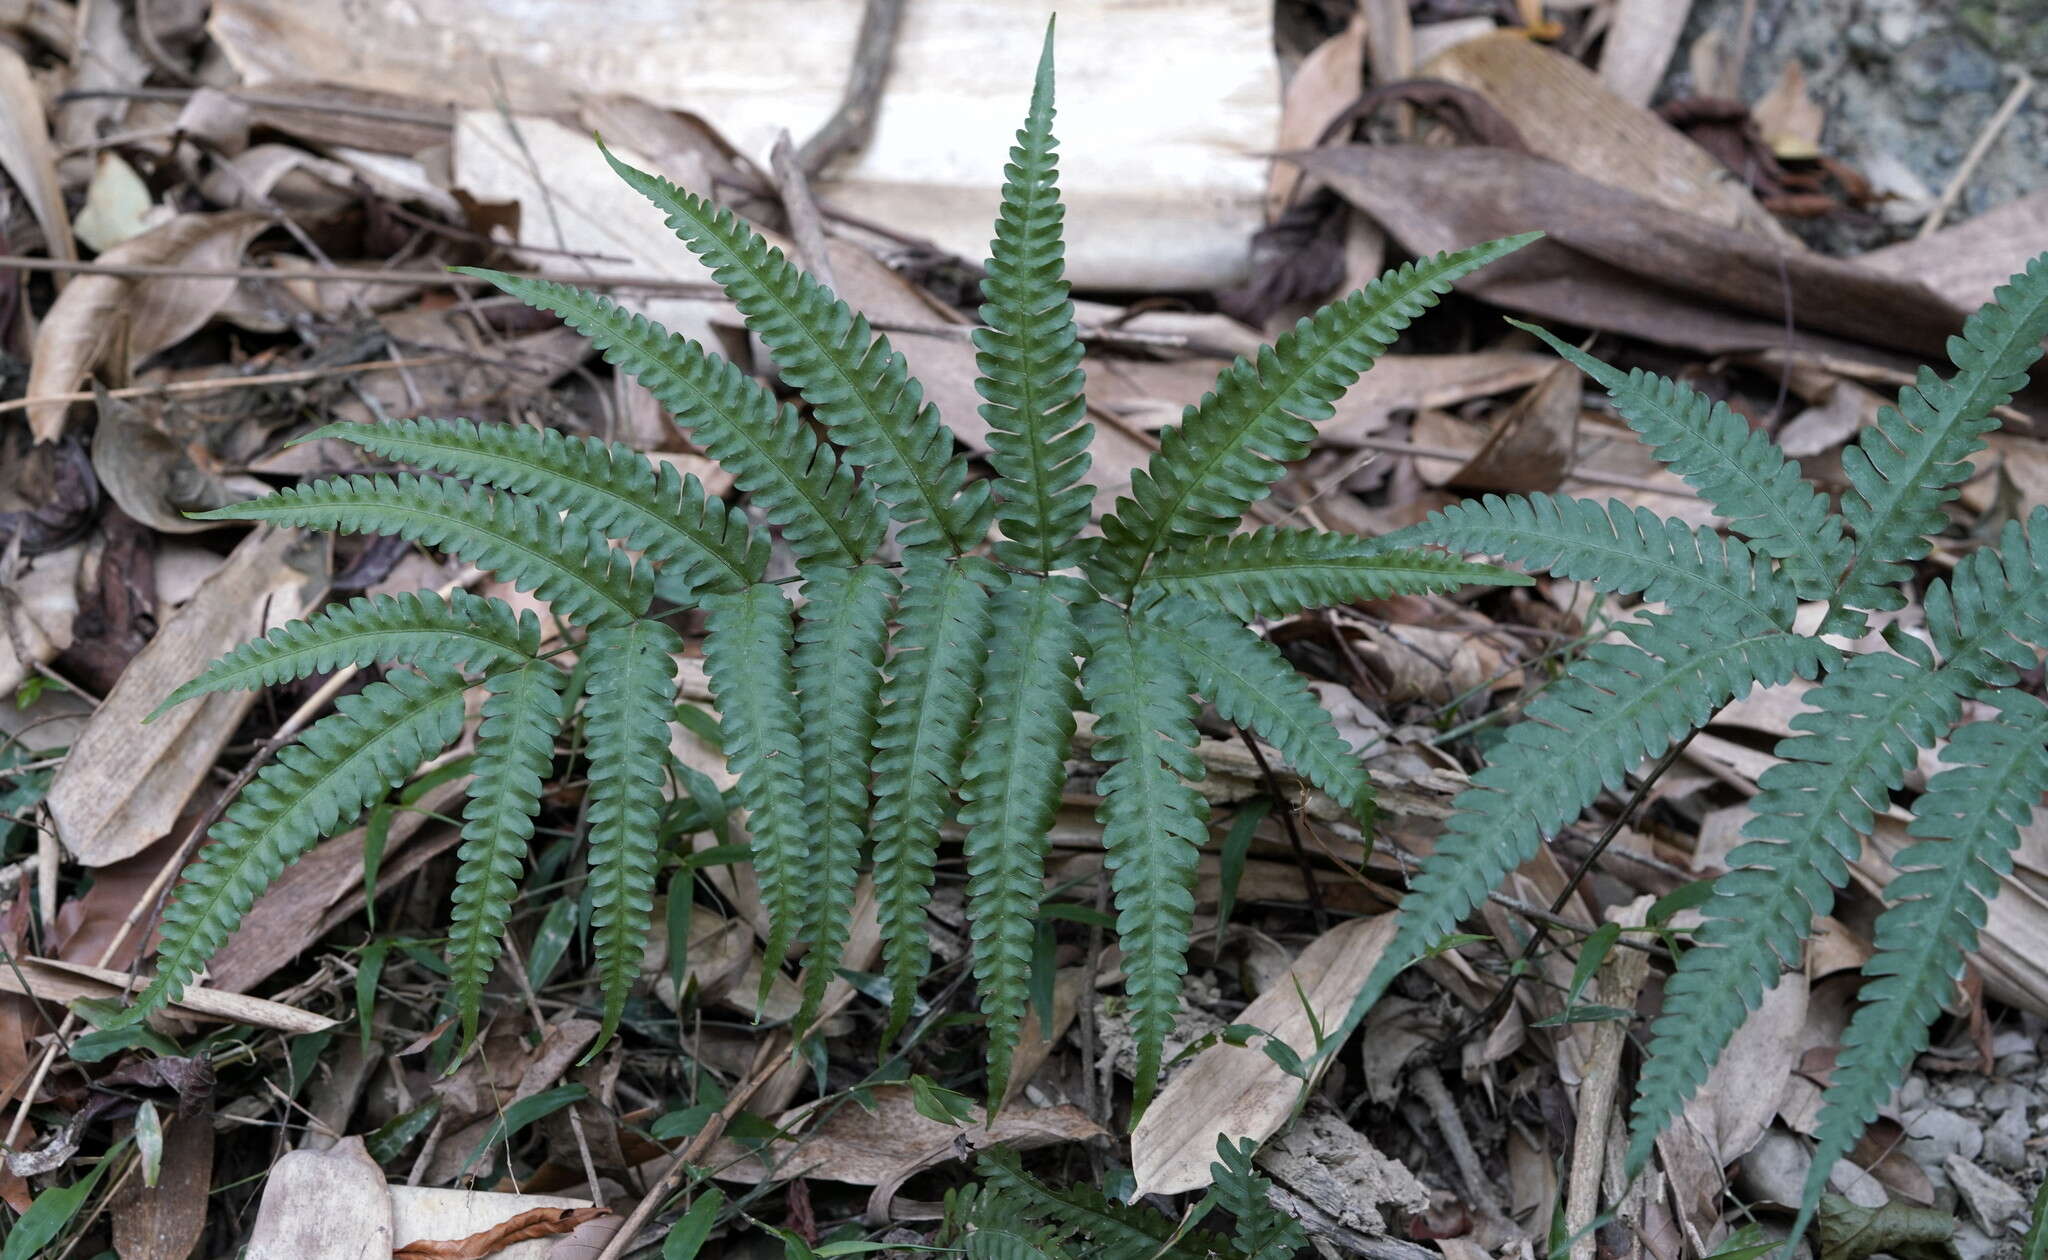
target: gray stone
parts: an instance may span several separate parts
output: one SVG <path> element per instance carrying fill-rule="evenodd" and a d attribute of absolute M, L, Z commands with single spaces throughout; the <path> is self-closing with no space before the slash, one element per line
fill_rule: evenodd
<path fill-rule="evenodd" d="M 1867 1208 L 1883 1207 L 1889 1197 L 1883 1185 L 1876 1178 L 1849 1159 L 1840 1159 L 1830 1170 L 1829 1185 L 1856 1206 Z"/>
<path fill-rule="evenodd" d="M 1987 1086 L 1979 1096 L 1978 1105 L 1987 1111 L 2001 1115 L 2012 1106 L 2024 1106 L 2032 1099 L 2031 1092 L 2017 1083 L 2008 1081 L 1996 1081 Z"/>
<path fill-rule="evenodd" d="M 1742 1157 L 1735 1184 L 1752 1202 L 1767 1203 L 1795 1209 L 1801 1200 L 1804 1183 L 1812 1163 L 1812 1156 L 1805 1141 L 1784 1129 L 1773 1127 Z"/>
<path fill-rule="evenodd" d="M 2009 1171 L 2020 1171 L 2028 1162 L 2025 1144 L 2029 1130 L 2025 1105 L 2019 1104 L 2005 1109 L 1994 1124 L 1986 1131 L 1982 1157 L 1987 1164 Z"/>
<path fill-rule="evenodd" d="M 1953 1110 L 1963 1110 L 1976 1106 L 1978 1101 L 1978 1090 L 1977 1083 L 1968 1079 L 1960 1079 L 1945 1085 L 1939 1092 L 1936 1100 L 1943 1106 Z"/>
<path fill-rule="evenodd" d="M 1999 1239 L 1994 1238 L 1967 1221 L 1962 1221 L 1958 1224 L 1952 1240 L 1962 1260 L 1991 1260 L 2002 1245 Z"/>
<path fill-rule="evenodd" d="M 1964 1205 L 1979 1228 L 1995 1238 L 2003 1231 L 2009 1221 L 2024 1220 L 2028 1207 L 2027 1199 L 2021 1192 L 1967 1160 L 1952 1155 L 1943 1160 L 1943 1166 Z"/>
<path fill-rule="evenodd" d="M 1938 1169 L 1946 1156 L 1959 1156 L 1966 1160 L 1974 1160 L 1983 1148 L 1983 1133 L 1976 1123 L 1950 1110 L 1939 1107 L 1925 1107 L 1905 1117 L 1906 1144 L 1909 1155 L 1925 1168 Z"/>
<path fill-rule="evenodd" d="M 1910 1074 L 1898 1091 L 1896 1107 L 1900 1112 L 1908 1112 L 1919 1109 L 1925 1102 L 1928 1091 L 1928 1083 L 1926 1078 L 1918 1074 Z"/>

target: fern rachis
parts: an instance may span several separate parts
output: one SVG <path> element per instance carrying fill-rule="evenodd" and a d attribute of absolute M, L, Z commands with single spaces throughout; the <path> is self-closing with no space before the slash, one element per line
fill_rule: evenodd
<path fill-rule="evenodd" d="M 227 686 L 263 686 L 344 664 L 412 663 L 318 726 L 245 793 L 182 889 L 145 1011 L 191 977 L 281 863 L 367 806 L 459 731 L 465 686 L 485 689 L 448 954 L 465 1038 L 499 951 L 560 732 L 580 721 L 589 768 L 587 893 L 605 1038 L 618 1028 L 638 966 L 663 852 L 680 620 L 654 594 L 703 616 L 703 660 L 765 910 L 763 993 L 798 946 L 808 947 L 798 1025 L 814 1015 L 841 956 L 862 862 L 872 864 L 893 1033 L 928 967 L 925 920 L 943 828 L 957 811 L 992 1102 L 1000 1102 L 1029 1002 L 1049 841 L 1081 705 L 1096 714 L 1102 821 L 1139 1044 L 1138 1105 L 1150 1096 L 1185 968 L 1194 863 L 1207 834 L 1193 724 L 1201 700 L 1258 735 L 1363 820 L 1372 808 L 1371 782 L 1303 681 L 1244 620 L 1313 605 L 1527 579 L 1438 554 L 1296 529 L 1227 536 L 1362 371 L 1457 279 L 1529 240 L 1515 237 L 1408 264 L 1305 321 L 1275 347 L 1226 368 L 1212 394 L 1172 430 L 1099 541 L 1081 538 L 1091 503 L 1082 350 L 1065 282 L 1050 35 L 1004 177 L 975 344 L 992 476 L 978 477 L 888 339 L 726 209 L 612 159 L 714 273 L 804 405 L 785 403 L 737 366 L 599 296 L 556 282 L 474 271 L 564 321 L 645 386 L 733 480 L 796 560 L 793 579 L 767 580 L 769 536 L 695 482 L 599 440 L 450 420 L 401 420 L 320 429 L 371 454 L 426 470 L 321 481 L 213 513 L 214 518 L 397 536 L 460 555 L 548 604 L 564 641 L 544 651 L 537 619 L 470 595 L 371 601 L 325 612 L 232 653 L 175 698 Z M 900 565 L 879 560 L 887 516 L 899 523 Z M 380 745 L 360 744 L 374 718 L 390 727 Z"/>

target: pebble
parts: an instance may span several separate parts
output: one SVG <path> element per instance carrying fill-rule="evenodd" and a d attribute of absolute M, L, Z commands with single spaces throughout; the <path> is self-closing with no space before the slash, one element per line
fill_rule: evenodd
<path fill-rule="evenodd" d="M 1988 1111 L 2001 1114 L 2012 1107 L 2025 1105 L 2032 1097 L 2030 1091 L 2012 1081 L 1997 1081 L 1988 1085 L 1979 1097 L 1978 1105 Z"/>
<path fill-rule="evenodd" d="M 1926 1077 L 1916 1074 L 1908 1076 L 1898 1092 L 1896 1106 L 1900 1112 L 1908 1112 L 1919 1109 L 1925 1102 L 1928 1090 L 1928 1083 Z"/>
<path fill-rule="evenodd" d="M 1804 1183 L 1812 1162 L 1812 1156 L 1804 1140 L 1783 1129 L 1772 1128 L 1742 1159 L 1736 1183 L 1751 1201 L 1768 1203 L 1786 1207 L 1796 1207 L 1801 1201 Z"/>
<path fill-rule="evenodd" d="M 2004 1110 L 1997 1120 L 1986 1132 L 1982 1154 L 1985 1162 L 1995 1167 L 2011 1171 L 2020 1171 L 2028 1162 L 2025 1145 L 2029 1128 L 2024 1104 L 2016 1104 Z"/>
<path fill-rule="evenodd" d="M 1960 1080 L 1947 1085 L 1938 1093 L 1937 1100 L 1944 1107 L 1959 1110 L 1974 1107 L 1978 1101 L 1978 1088 L 1968 1080 Z"/>
<path fill-rule="evenodd" d="M 1967 1160 L 1974 1160 L 1983 1149 L 1984 1135 L 1977 1123 L 1945 1108 L 1927 1107 L 1906 1116 L 1904 1123 L 1908 1152 L 1922 1167 L 1937 1168 L 1945 1157 L 1955 1155 Z"/>
<path fill-rule="evenodd" d="M 1888 1195 L 1882 1183 L 1851 1160 L 1845 1158 L 1837 1161 L 1830 1171 L 1829 1183 L 1835 1190 L 1857 1206 L 1867 1208 L 1881 1208 L 1888 1200 Z"/>
<path fill-rule="evenodd" d="M 1961 1260 L 1986 1260 L 1999 1250 L 2002 1245 L 2001 1241 L 1986 1234 L 1969 1221 L 1960 1221 L 1957 1226 L 1952 1240 Z"/>
<path fill-rule="evenodd" d="M 2009 1221 L 2023 1217 L 2029 1206 L 2024 1195 L 2000 1179 L 1986 1172 L 1967 1160 L 1951 1155 L 1943 1161 L 1944 1169 L 1975 1223 L 1988 1235 L 1997 1237 Z"/>

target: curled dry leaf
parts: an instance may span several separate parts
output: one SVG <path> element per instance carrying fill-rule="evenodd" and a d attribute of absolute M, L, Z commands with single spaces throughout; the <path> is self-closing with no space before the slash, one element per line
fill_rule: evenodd
<path fill-rule="evenodd" d="M 587 1221 L 609 1214 L 608 1209 L 593 1206 L 577 1208 L 539 1207 L 522 1212 L 498 1224 L 458 1240 L 448 1241 L 419 1240 L 404 1245 L 394 1250 L 392 1260 L 480 1260 L 521 1242 L 571 1233 Z"/>
<path fill-rule="evenodd" d="M 1304 58 L 1285 89 L 1277 149 L 1282 152 L 1314 146 L 1326 127 L 1360 95 L 1367 38 L 1368 13 L 1362 5 L 1345 28 L 1321 43 Z M 1275 219 L 1287 207 L 1302 176 L 1298 167 L 1277 159 L 1272 166 L 1266 198 L 1267 219 Z"/>
<path fill-rule="evenodd" d="M 1209 1185 L 1218 1136 L 1262 1142 L 1276 1132 L 1289 1116 L 1301 1084 L 1258 1048 L 1217 1044 L 1201 1052 L 1164 1086 L 1131 1135 L 1131 1157 L 1139 1194 L 1185 1192 Z M 1309 1061 L 1315 1054 L 1313 1027 L 1334 1027 L 1394 936 L 1395 915 L 1348 920 L 1305 948 L 1287 977 L 1255 999 L 1236 1021 L 1259 1027 Z"/>
<path fill-rule="evenodd" d="M 988 1125 L 982 1108 L 976 1105 L 964 1124 L 949 1126 L 918 1113 L 909 1085 L 886 1085 L 871 1090 L 873 1113 L 850 1101 L 832 1107 L 815 1126 L 791 1142 L 775 1142 L 757 1150 L 723 1137 L 701 1161 L 717 1170 L 713 1175 L 724 1181 L 754 1185 L 765 1177 L 764 1163 L 774 1169 L 775 1180 L 800 1176 L 857 1185 L 900 1184 L 910 1173 L 946 1159 L 965 1158 L 974 1150 L 1001 1144 L 1023 1151 L 1063 1142 L 1084 1141 L 1108 1135 L 1076 1107 L 1006 1108 Z M 782 1129 L 798 1133 L 824 1109 L 808 1105 L 780 1115 L 776 1123 Z"/>
<path fill-rule="evenodd" d="M 236 280 L 215 278 L 137 278 L 95 274 L 75 278 L 54 301 L 36 336 L 27 389 L 28 398 L 46 400 L 28 405 L 30 427 L 38 441 L 53 441 L 62 431 L 69 403 L 52 397 L 73 393 L 89 375 L 107 369 L 124 377 L 138 362 L 180 341 L 205 324 L 235 291 Z M 267 215 L 246 211 L 182 215 L 102 254 L 100 262 L 222 268 L 237 265 L 247 244 L 271 222 Z"/>
<path fill-rule="evenodd" d="M 13 179 L 44 234 L 47 252 L 53 257 L 68 260 L 77 258 L 73 236 L 63 197 L 41 97 L 20 54 L 12 46 L 0 45 L 0 169 Z"/>
<path fill-rule="evenodd" d="M 95 381 L 94 390 L 99 416 L 92 447 L 93 468 L 102 486 L 128 516 L 161 533 L 187 534 L 225 527 L 233 522 L 196 520 L 187 515 L 267 493 L 268 486 L 249 477 L 228 482 L 194 461 L 190 449 L 150 422 L 139 408 L 113 398 Z"/>

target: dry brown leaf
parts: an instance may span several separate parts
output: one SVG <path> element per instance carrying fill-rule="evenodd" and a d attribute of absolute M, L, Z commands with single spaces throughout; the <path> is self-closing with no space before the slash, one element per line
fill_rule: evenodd
<path fill-rule="evenodd" d="M 480 1054 L 438 1084 L 437 1091 L 443 1099 L 444 1137 L 427 1169 L 425 1179 L 435 1183 L 447 1182 L 459 1175 L 504 1108 L 522 1099 L 534 1096 L 555 1085 L 596 1037 L 601 1025 L 595 1020 L 567 1019 L 546 1028 L 538 1045 L 513 1055 Z M 466 1117 L 473 1117 L 465 1127 L 455 1128 Z"/>
<path fill-rule="evenodd" d="M 205 1227 L 214 1163 L 213 1107 L 210 1100 L 192 1114 L 167 1118 L 164 1130 L 160 1180 L 154 1188 L 147 1187 L 140 1176 L 128 1178 L 115 1193 L 110 1204 L 115 1246 L 122 1260 L 186 1260 L 200 1240 Z"/>
<path fill-rule="evenodd" d="M 1802 972 L 1784 974 L 1729 1040 L 1707 1080 L 1684 1110 L 1680 1123 L 1697 1131 L 1712 1147 L 1718 1163 L 1727 1166 L 1749 1151 L 1762 1137 L 1776 1112 L 1785 1081 L 1799 1065 L 1799 1034 L 1807 1015 L 1808 983 Z"/>
<path fill-rule="evenodd" d="M 19 52 L 12 46 L 0 45 L 0 167 L 13 181 L 43 231 L 48 255 L 55 258 L 73 261 L 77 256 L 41 97 Z"/>
<path fill-rule="evenodd" d="M 1575 462 L 1582 389 L 1582 376 L 1567 363 L 1554 367 L 1501 414 L 1481 448 L 1447 479 L 1449 484 L 1476 490 L 1515 492 L 1556 490 L 1562 483 Z"/>
<path fill-rule="evenodd" d="M 1787 59 L 1774 85 L 1752 108 L 1751 113 L 1765 142 L 1778 158 L 1797 160 L 1819 157 L 1825 113 L 1809 94 L 1802 65 L 1797 57 Z"/>
<path fill-rule="evenodd" d="M 1362 5 L 1345 28 L 1322 42 L 1302 59 L 1285 89 L 1276 148 L 1280 153 L 1314 146 L 1326 127 L 1361 95 L 1368 26 L 1368 11 Z M 1301 170 L 1290 162 L 1275 160 L 1269 176 L 1265 207 L 1267 220 L 1274 220 L 1288 206 L 1301 179 Z"/>
<path fill-rule="evenodd" d="M 269 1170 L 246 1256 L 248 1260 L 302 1260 L 313 1255 L 325 1260 L 391 1260 L 393 1207 L 382 1170 L 369 1156 L 360 1136 L 349 1136 L 325 1151 L 299 1150 L 284 1154 Z"/>
<path fill-rule="evenodd" d="M 822 1121 L 792 1142 L 773 1142 L 756 1154 L 752 1149 L 723 1138 L 702 1159 L 720 1181 L 755 1185 L 765 1177 L 764 1160 L 773 1168 L 776 1181 L 799 1176 L 857 1185 L 880 1186 L 944 1159 L 965 1158 L 974 1150 L 1000 1144 L 1025 1151 L 1049 1145 L 1107 1137 L 1107 1133 L 1077 1108 L 1066 1106 L 1043 1108 L 1006 1108 L 986 1127 L 982 1109 L 976 1105 L 966 1123 L 955 1126 L 928 1119 L 916 1110 L 912 1089 L 906 1085 L 883 1085 L 869 1091 L 876 1110 L 872 1114 L 853 1101 L 836 1102 Z M 781 1128 L 798 1132 L 823 1106 L 815 1104 L 782 1114 L 775 1122 Z"/>
<path fill-rule="evenodd" d="M 513 1194 L 392 1184 L 388 1188 L 394 1239 L 461 1239 L 503 1225 L 509 1218 L 537 1211 L 553 1213 L 587 1211 L 594 1207 L 588 1199 L 526 1194 Z M 494 1260 L 544 1260 L 563 1239 L 564 1235 L 548 1235 L 511 1243 L 493 1255 Z M 379 1260 L 390 1260 L 391 1252 Z"/>
<path fill-rule="evenodd" d="M 27 571 L 9 574 L 0 569 L 0 586 L 5 586 L 5 596 L 0 599 L 0 695 L 12 695 L 38 664 L 48 663 L 70 647 L 79 606 L 77 579 L 88 548 L 83 542 L 22 561 Z M 17 644 L 28 652 L 29 661 L 16 656 Z"/>
<path fill-rule="evenodd" d="M 262 529 L 247 535 L 228 561 L 158 633 L 130 665 L 96 712 L 53 781 L 46 803 L 68 853 L 83 865 L 100 867 L 132 855 L 168 833 L 254 698 L 248 693 L 217 693 L 186 703 L 145 725 L 142 720 L 169 694 L 229 648 L 303 613 L 313 582 L 301 566 L 321 563 L 319 549 L 301 547 L 294 532 Z"/>
<path fill-rule="evenodd" d="M 1722 226 L 1778 241 L 1782 250 L 1799 253 L 1803 249 L 1710 154 L 1640 104 L 1622 99 L 1599 77 L 1568 56 L 1510 31 L 1463 42 L 1423 67 L 1423 73 L 1478 93 L 1508 117 L 1537 120 L 1539 125 L 1522 128 L 1531 152 L 1599 183 L 1636 192 L 1659 205 Z M 1683 8 L 1666 0 L 1647 0 L 1642 8 Z"/>
<path fill-rule="evenodd" d="M 1600 78 L 1619 99 L 1635 107 L 1648 107 L 1681 37 L 1691 6 L 1691 0 L 1615 0 L 1604 39 L 1598 73 Z"/>
<path fill-rule="evenodd" d="M 235 522 L 198 520 L 186 515 L 269 493 L 269 486 L 252 478 L 223 479 L 194 461 L 190 450 L 148 420 L 140 407 L 112 397 L 95 381 L 98 416 L 92 447 L 93 468 L 102 486 L 128 516 L 163 534 L 189 534 L 227 527 Z"/>
<path fill-rule="evenodd" d="M 1297 159 L 1378 221 L 1412 253 L 1433 253 L 1536 228 L 1547 236 L 1461 282 L 1459 288 L 1510 308 L 1698 351 L 1785 350 L 1789 340 L 1782 319 L 1788 297 L 1800 323 L 1788 343 L 1800 353 L 1834 354 L 1849 362 L 1899 363 L 1873 346 L 1926 358 L 1939 358 L 1964 314 L 1914 277 L 1885 275 L 1857 263 L 1787 251 L 1775 242 L 1670 209 L 1656 200 L 1596 181 L 1539 157 L 1491 148 L 1353 147 L 1328 147 Z M 1687 279 L 1683 294 L 1668 287 L 1673 275 Z M 1456 199 L 1441 196 L 1444 186 L 1462 190 Z"/>
<path fill-rule="evenodd" d="M 1858 256 L 1854 263 L 1877 273 L 1909 279 L 1929 288 L 1960 310 L 1972 310 L 1992 299 L 1995 288 L 2023 269 L 2029 260 L 2048 246 L 2048 191 L 2039 191 L 2011 201 L 1928 236 L 1877 249 Z"/>
<path fill-rule="evenodd" d="M 55 300 L 37 333 L 27 389 L 30 399 L 73 393 L 88 376 L 106 369 L 125 376 L 142 360 L 184 339 L 207 322 L 234 292 L 236 280 L 216 278 L 130 278 L 97 274 L 77 277 Z M 271 223 L 267 215 L 241 211 L 185 214 L 105 252 L 99 262 L 223 268 L 238 264 L 248 243 Z M 53 441 L 62 431 L 69 402 L 48 401 L 28 406 L 30 426 L 38 441 Z"/>
<path fill-rule="evenodd" d="M 453 1241 L 416 1241 L 397 1248 L 392 1260 L 481 1260 L 520 1242 L 568 1234 L 587 1221 L 609 1214 L 609 1209 L 594 1206 L 578 1208 L 535 1208 L 520 1213 L 492 1227 Z"/>
<path fill-rule="evenodd" d="M 1258 1048 L 1218 1044 L 1201 1052 L 1164 1086 L 1131 1135 L 1131 1153 L 1138 1193 L 1181 1193 L 1208 1185 L 1218 1136 L 1262 1142 L 1276 1132 L 1290 1113 L 1301 1084 Z M 1331 1027 L 1342 1015 L 1393 937 L 1395 915 L 1382 915 L 1345 922 L 1308 945 L 1284 981 L 1258 996 L 1237 1020 L 1266 1030 L 1308 1062 L 1315 1052 L 1313 1027 Z"/>

